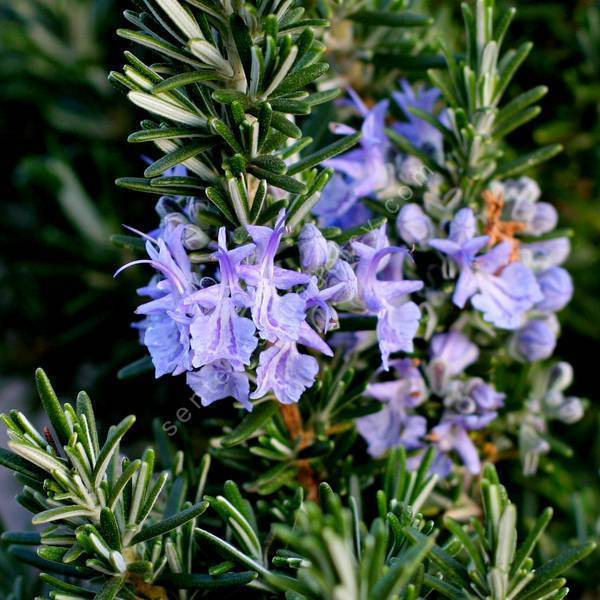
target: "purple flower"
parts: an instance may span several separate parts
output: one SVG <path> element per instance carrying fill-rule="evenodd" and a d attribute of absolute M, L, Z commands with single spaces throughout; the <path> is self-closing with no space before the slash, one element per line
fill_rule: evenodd
<path fill-rule="evenodd" d="M 463 334 L 455 331 L 443 334 L 437 334 L 432 338 L 430 346 L 431 360 L 427 368 L 428 378 L 433 389 L 439 393 L 446 388 L 452 377 L 462 374 L 464 370 L 478 359 L 479 353 L 479 348 Z"/>
<path fill-rule="evenodd" d="M 425 382 L 419 370 L 410 359 L 403 359 L 390 362 L 390 366 L 396 378 L 395 380 L 369 384 L 366 390 L 366 395 L 371 396 L 382 402 L 395 403 L 405 408 L 413 408 L 423 403 L 426 399 L 428 394 Z"/>
<path fill-rule="evenodd" d="M 555 266 L 561 265 L 567 258 L 570 253 L 571 248 L 569 239 L 565 237 L 550 239 L 521 245 L 521 259 L 524 264 L 535 271 L 543 271 Z"/>
<path fill-rule="evenodd" d="M 185 303 L 194 306 L 200 307 L 193 319 L 190 328 L 192 339 L 191 343 L 194 351 L 193 366 L 197 368 L 221 360 L 228 360 L 238 371 L 250 363 L 251 356 L 258 343 L 255 326 L 251 320 L 238 314 L 238 309 L 246 307 L 250 301 L 248 294 L 240 288 L 238 268 L 240 263 L 254 251 L 254 244 L 247 244 L 231 251 L 227 249 L 225 227 L 219 230 L 219 244 L 216 256 L 219 260 L 221 283 L 197 291 L 186 298 Z"/>
<path fill-rule="evenodd" d="M 243 372 L 235 372 L 228 361 L 220 360 L 204 366 L 198 371 L 187 372 L 187 383 L 196 395 L 200 397 L 203 406 L 207 406 L 214 402 L 228 397 L 232 397 L 239 401 L 250 412 L 253 406 L 249 399 L 249 383 L 247 375 Z"/>
<path fill-rule="evenodd" d="M 468 471 L 473 474 L 478 474 L 481 469 L 481 465 L 477 449 L 469 436 L 468 432 L 463 426 L 452 421 L 445 421 L 433 428 L 429 436 L 440 454 L 436 458 L 433 470 L 443 477 L 447 476 L 450 472 L 452 468 L 452 462 L 448 459 L 448 454 L 453 451 L 457 453 Z"/>
<path fill-rule="evenodd" d="M 358 291 L 358 281 L 355 273 L 350 264 L 343 260 L 339 259 L 329 271 L 327 281 L 328 286 L 333 287 L 339 286 L 331 297 L 331 301 L 335 303 L 342 303 L 349 302 L 356 298 Z"/>
<path fill-rule="evenodd" d="M 322 192 L 320 201 L 313 209 L 314 214 L 318 216 L 322 225 L 339 227 L 343 229 L 348 229 L 359 226 L 368 221 L 372 216 L 371 210 L 362 203 L 358 203 L 357 187 L 356 182 L 348 177 L 338 173 L 334 173 Z"/>
<path fill-rule="evenodd" d="M 326 265 L 328 259 L 329 251 L 327 241 L 321 232 L 315 225 L 308 223 L 303 228 L 298 239 L 298 243 L 301 266 L 304 272 L 313 273 Z"/>
<path fill-rule="evenodd" d="M 278 342 L 261 353 L 257 370 L 257 388 L 250 398 L 261 398 L 271 390 L 278 401 L 285 405 L 298 402 L 304 391 L 313 385 L 319 369 L 317 361 L 311 356 L 300 354 L 294 342 Z"/>
<path fill-rule="evenodd" d="M 434 88 L 427 90 L 423 89 L 416 93 L 405 79 L 400 82 L 403 91 L 394 92 L 392 96 L 404 113 L 408 121 L 394 124 L 394 128 L 398 133 L 406 138 L 414 145 L 438 159 L 443 155 L 443 137 L 439 130 L 429 123 L 411 112 L 412 107 L 433 115 L 435 106 L 440 97 L 440 91 Z"/>
<path fill-rule="evenodd" d="M 446 391 L 444 400 L 445 410 L 442 421 L 452 421 L 468 430 L 480 429 L 486 426 L 497 417 L 497 410 L 503 406 L 505 395 L 496 391 L 494 387 L 486 383 L 481 378 L 473 378 L 466 381 L 452 381 Z"/>
<path fill-rule="evenodd" d="M 531 361 L 536 361 L 545 359 L 551 356 L 556 346 L 556 331 L 547 320 L 540 320 L 536 319 L 530 321 L 521 329 L 516 332 L 514 342 L 517 353 L 524 359 Z"/>
<path fill-rule="evenodd" d="M 248 230 L 257 247 L 257 263 L 253 265 L 240 265 L 239 274 L 253 290 L 253 294 L 251 310 L 254 323 L 259 331 L 260 337 L 274 343 L 278 340 L 292 342 L 299 339 L 301 325 L 305 319 L 306 302 L 298 293 L 287 293 L 284 297 L 278 294 L 278 289 L 288 289 L 294 285 L 307 284 L 310 279 L 309 275 L 274 266 L 274 259 L 285 230 L 283 211 L 279 217 L 274 229 L 256 226 L 248 226 Z"/>
<path fill-rule="evenodd" d="M 408 244 L 422 244 L 428 241 L 431 237 L 433 233 L 433 225 L 431 219 L 425 214 L 420 206 L 414 203 L 410 203 L 403 206 L 398 215 L 396 223 L 397 230 L 401 238 Z"/>
<path fill-rule="evenodd" d="M 543 295 L 543 299 L 537 303 L 535 308 L 539 310 L 556 312 L 562 310 L 571 300 L 573 293 L 573 284 L 569 273 L 564 269 L 560 267 L 553 267 L 537 275 L 538 283 Z"/>
<path fill-rule="evenodd" d="M 191 369 L 190 326 L 192 314 L 184 304 L 184 299 L 196 289 L 195 279 L 188 256 L 182 244 L 183 226 L 165 228 L 163 237 L 156 240 L 139 232 L 146 240 L 146 248 L 149 258 L 128 263 L 119 269 L 115 276 L 125 269 L 137 264 L 149 264 L 161 273 L 147 286 L 138 290 L 139 295 L 149 296 L 151 300 L 139 306 L 135 313 L 147 316 L 137 327 L 142 331 L 142 340 L 149 350 L 155 368 L 156 378 L 169 373 L 176 375 Z"/>
<path fill-rule="evenodd" d="M 357 429 L 360 434 L 368 443 L 368 451 L 371 456 L 378 457 L 394 447 L 403 446 L 409 450 L 420 448 L 423 444 L 421 440 L 427 430 L 427 423 L 425 417 L 414 415 L 408 415 L 394 403 L 386 403 L 380 411 L 357 420 Z"/>
<path fill-rule="evenodd" d="M 551 204 L 544 202 L 540 202 L 535 205 L 532 217 L 527 222 L 526 232 L 535 235 L 542 235 L 551 231 L 555 228 L 558 222 L 558 214 L 555 208 Z"/>
<path fill-rule="evenodd" d="M 344 178 L 334 178 L 323 191 L 321 200 L 314 209 L 314 213 L 319 216 L 325 225 L 340 225 L 340 221 L 361 197 L 368 196 L 385 187 L 389 180 L 387 157 L 390 147 L 390 143 L 385 133 L 385 118 L 389 104 L 389 101 L 381 101 L 370 110 L 353 90 L 349 87 L 348 92 L 354 104 L 364 119 L 361 131 L 360 146 L 340 156 L 325 161 L 324 165 L 332 168 L 338 173 L 343 174 Z M 338 125 L 333 128 L 336 133 L 345 134 L 355 133 L 354 129 L 346 125 Z"/>
<path fill-rule="evenodd" d="M 450 226 L 450 235 L 448 239 L 438 239 L 430 240 L 430 245 L 451 258 L 459 268 L 460 272 L 453 297 L 453 302 L 462 309 L 469 299 L 474 307 L 483 313 L 484 319 L 503 329 L 515 329 L 522 325 L 525 313 L 542 299 L 541 292 L 533 274 L 530 269 L 520 262 L 511 262 L 512 245 L 508 242 L 500 243 L 484 255 L 476 256 L 489 242 L 488 236 L 473 237 L 475 222 L 471 209 L 462 209 L 457 214 Z"/>
<path fill-rule="evenodd" d="M 389 357 L 391 353 L 399 351 L 413 352 L 413 339 L 416 334 L 420 318 L 420 311 L 416 304 L 407 300 L 407 295 L 423 288 L 423 281 L 395 280 L 379 280 L 377 276 L 383 260 L 396 253 L 407 253 L 403 249 L 395 247 L 374 248 L 361 241 L 355 241 L 351 246 L 360 259 L 357 268 L 357 276 L 359 284 L 359 296 L 368 313 L 378 317 L 377 331 L 383 367 L 387 371 L 389 364 Z"/>

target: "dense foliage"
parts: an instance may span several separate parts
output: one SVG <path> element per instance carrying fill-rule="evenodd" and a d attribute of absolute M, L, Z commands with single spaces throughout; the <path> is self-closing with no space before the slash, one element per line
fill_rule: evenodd
<path fill-rule="evenodd" d="M 516 11 L 485 0 L 462 5 L 462 30 L 452 10 L 437 11 L 437 3 L 219 2 L 200 0 L 145 0 L 123 14 L 130 27 L 117 32 L 129 45 L 122 70 L 110 72 L 109 80 L 129 98 L 142 122 L 128 138 L 146 163 L 143 175 L 118 172 L 117 184 L 138 208 L 127 213 L 127 230 L 112 235 L 113 249 L 106 244 L 115 205 L 102 217 L 63 155 L 37 159 L 25 171 L 52 182 L 78 237 L 41 236 L 68 256 L 89 247 L 85 260 L 103 283 L 74 304 L 84 323 L 76 338 L 95 339 L 107 365 L 133 352 L 136 336 L 147 353 L 118 372 L 133 390 L 149 370 L 161 383 L 145 379 L 141 400 L 132 404 L 146 425 L 155 413 L 154 443 L 138 460 L 127 459 L 119 444 L 136 419 L 128 416 L 101 437 L 88 395 L 81 391 L 74 406 L 60 403 L 43 371 L 36 372 L 38 392 L 52 428 L 37 429 L 20 410 L 4 414 L 11 449 L 0 456 L 24 487 L 18 498 L 42 533 L 5 532 L 9 556 L 44 570 L 39 585 L 28 575 L 4 582 L 9 597 L 100 598 L 182 598 L 221 593 L 232 586 L 250 597 L 329 598 L 563 598 L 568 592 L 563 574 L 592 552 L 597 534 L 597 471 L 568 470 L 570 428 L 590 434 L 596 412 L 577 394 L 577 368 L 554 357 L 562 315 L 577 288 L 566 266 L 574 234 L 560 225 L 551 165 L 565 144 L 571 155 L 578 150 L 565 135 L 578 125 L 542 126 L 531 143 L 531 125 L 548 90 L 538 76 L 522 76 L 533 47 L 528 40 L 515 44 L 511 26 Z M 85 40 L 101 33 L 103 20 L 88 6 L 7 8 L 7 67 L 31 59 L 30 79 L 38 86 L 68 65 L 75 98 L 98 97 L 92 48 L 81 45 L 82 63 L 33 60 L 25 40 L 43 50 L 86 25 Z M 95 139 L 114 133 L 75 107 L 66 119 L 61 97 L 43 104 L 48 123 L 61 133 Z M 579 38 L 588 60 L 570 82 L 593 78 L 596 12 L 589 10 Z M 132 329 L 116 329 L 131 303 L 129 284 L 145 270 L 153 273 L 137 291 L 143 297 Z M 563 518 L 545 534 L 553 510 L 539 508 L 543 497 L 563 511 L 574 511 L 576 526 Z M 99 109 L 112 127 L 120 123 L 112 111 L 119 101 L 103 89 Z M 85 313 L 102 302 L 111 304 L 110 316 L 97 321 Z M 570 570 L 580 588 L 597 586 L 595 578 Z M 491 463 L 497 463 L 517 504 L 512 504 Z M 575 240 L 575 267 L 585 259 L 585 246 Z M 119 261 L 116 283 L 106 283 L 109 267 Z M 576 311 L 566 308 L 566 323 L 579 327 Z M 157 199 L 153 224 L 146 198 Z M 112 412 L 107 400 L 97 407 L 102 416 Z M 15 97 L 32 92 L 16 86 Z"/>

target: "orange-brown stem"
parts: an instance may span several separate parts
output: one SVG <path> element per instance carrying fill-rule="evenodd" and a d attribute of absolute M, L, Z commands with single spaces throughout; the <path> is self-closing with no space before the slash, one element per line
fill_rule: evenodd
<path fill-rule="evenodd" d="M 304 429 L 301 413 L 297 404 L 280 405 L 282 417 L 293 441 L 299 440 L 299 449 L 301 450 L 309 446 L 314 441 L 314 432 Z M 312 501 L 318 501 L 318 496 L 319 482 L 314 470 L 307 459 L 301 459 L 297 461 L 299 469 L 298 476 L 298 481 L 307 491 L 307 498 Z"/>

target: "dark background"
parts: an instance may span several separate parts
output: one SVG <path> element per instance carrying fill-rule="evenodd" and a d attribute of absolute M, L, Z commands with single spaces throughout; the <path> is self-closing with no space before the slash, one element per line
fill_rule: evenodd
<path fill-rule="evenodd" d="M 181 377 L 155 382 L 151 373 L 129 380 L 117 380 L 117 370 L 144 354 L 129 323 L 138 301 L 134 290 L 148 278 L 142 269 L 128 271 L 116 281 L 111 275 L 131 254 L 110 244 L 109 236 L 121 232 L 123 222 L 147 230 L 155 227 L 154 198 L 121 190 L 112 183 L 117 177 L 142 173 L 141 148 L 126 144 L 126 135 L 137 127 L 133 108 L 106 81 L 107 70 L 120 68 L 125 44 L 113 31 L 124 23 L 117 0 L 67 0 L 46 11 L 34 0 L 22 3 L 0 0 L 0 136 L 1 140 L 0 287 L 0 411 L 34 404 L 33 369 L 42 365 L 65 398 L 83 388 L 90 391 L 100 418 L 113 422 L 124 414 L 137 413 L 140 419 L 135 430 L 142 439 L 149 434 L 151 417 L 170 418 L 187 396 Z M 552 532 L 556 544 L 598 536 L 600 529 L 600 505 L 597 389 L 600 330 L 600 123 L 600 6 L 595 2 L 512 2 L 519 10 L 507 43 L 534 40 L 535 48 L 516 78 L 513 93 L 542 83 L 550 88 L 541 117 L 521 129 L 509 139 L 512 152 L 526 152 L 537 144 L 562 143 L 566 151 L 533 174 L 541 185 L 544 200 L 554 203 L 561 213 L 561 225 L 572 230 L 573 251 L 569 264 L 577 289 L 572 304 L 561 314 L 563 330 L 556 354 L 575 365 L 576 379 L 571 392 L 590 399 L 589 409 L 583 422 L 556 433 L 573 448 L 574 456 L 559 458 L 534 478 L 524 480 L 516 463 L 501 467 L 514 484 L 513 494 L 527 517 L 535 515 L 548 502 L 558 509 Z M 462 28 L 457 1 L 418 1 L 416 8 L 431 13 L 448 39 L 461 40 Z M 600 580 L 598 559 L 578 581 L 592 598 Z M 7 516 L 9 501 L 2 499 L 2 513 Z"/>

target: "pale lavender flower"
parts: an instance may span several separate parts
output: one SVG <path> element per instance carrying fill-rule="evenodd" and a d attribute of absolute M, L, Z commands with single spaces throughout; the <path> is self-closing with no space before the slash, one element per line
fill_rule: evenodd
<path fill-rule="evenodd" d="M 390 255 L 398 253 L 406 254 L 406 250 L 395 247 L 376 248 L 382 245 L 380 238 L 373 238 L 380 241 L 375 243 L 375 248 L 362 241 L 354 241 L 351 248 L 360 259 L 356 270 L 359 286 L 359 295 L 364 307 L 368 313 L 377 316 L 378 322 L 376 330 L 384 369 L 388 370 L 390 354 L 398 351 L 413 352 L 413 339 L 416 334 L 421 314 L 417 304 L 406 299 L 408 295 L 423 288 L 423 281 L 398 280 L 379 280 L 377 275 L 383 263 Z"/>
<path fill-rule="evenodd" d="M 458 331 L 451 331 L 447 333 L 433 335 L 430 345 L 431 359 L 427 368 L 428 378 L 433 389 L 438 393 L 444 390 L 452 378 L 463 373 L 465 369 L 476 361 L 479 355 L 479 349 L 468 337 Z"/>
<path fill-rule="evenodd" d="M 257 368 L 257 389 L 252 393 L 251 398 L 260 398 L 272 391 L 278 401 L 285 405 L 298 402 L 304 391 L 313 385 L 319 369 L 317 361 L 311 356 L 301 354 L 298 350 L 295 343 L 282 341 L 276 343 L 262 352 L 259 359 L 259 364 Z"/>
<path fill-rule="evenodd" d="M 439 453 L 432 468 L 433 471 L 443 477 L 446 477 L 452 471 L 452 463 L 448 456 L 450 452 L 455 451 L 459 456 L 462 462 L 470 473 L 477 474 L 481 471 L 481 464 L 477 449 L 464 426 L 450 420 L 442 422 L 431 430 L 429 437 L 436 447 Z"/>
<path fill-rule="evenodd" d="M 335 304 L 349 302 L 355 299 L 358 293 L 358 281 L 355 273 L 350 264 L 339 258 L 328 272 L 327 283 L 329 287 L 336 287 L 336 292 L 331 296 L 331 301 Z"/>
<path fill-rule="evenodd" d="M 322 192 L 320 200 L 312 212 L 319 217 L 321 223 L 326 226 L 333 226 L 348 229 L 361 225 L 369 220 L 372 216 L 372 212 L 364 203 L 358 202 L 357 187 L 356 182 L 348 177 L 339 173 L 334 173 Z"/>
<path fill-rule="evenodd" d="M 304 272 L 313 273 L 326 265 L 328 259 L 329 251 L 327 241 L 319 229 L 314 224 L 308 223 L 303 228 L 298 238 L 298 246 L 301 266 Z"/>
<path fill-rule="evenodd" d="M 560 237 L 552 239 L 529 243 L 521 244 L 521 259 L 523 263 L 536 272 L 540 271 L 544 271 L 552 267 L 561 265 L 567 258 L 570 254 L 571 246 L 569 239 L 565 237 Z"/>
<path fill-rule="evenodd" d="M 214 402 L 231 396 L 241 403 L 250 412 L 253 406 L 249 399 L 249 382 L 246 373 L 234 371 L 231 363 L 224 360 L 219 360 L 202 367 L 199 371 L 191 371 L 187 373 L 187 383 L 196 395 L 200 397 L 203 406 L 207 406 Z"/>
<path fill-rule="evenodd" d="M 343 174 L 343 178 L 333 178 L 322 192 L 321 200 L 314 209 L 314 213 L 319 216 L 325 225 L 350 226 L 348 219 L 353 223 L 355 215 L 349 212 L 361 197 L 369 196 L 385 187 L 390 180 L 387 157 L 391 146 L 385 132 L 385 119 L 389 103 L 388 101 L 381 101 L 370 110 L 355 92 L 349 87 L 348 92 L 355 106 L 364 120 L 361 129 L 361 137 L 358 147 L 340 156 L 325 161 L 324 165 L 333 169 L 338 173 Z M 333 128 L 333 132 L 341 134 L 351 134 L 357 131 L 346 125 L 337 124 Z"/>
<path fill-rule="evenodd" d="M 418 204 L 410 203 L 403 206 L 399 212 L 396 222 L 397 231 L 402 239 L 408 244 L 422 244 L 427 242 L 431 237 L 433 233 L 433 225 L 430 217 L 426 215 Z"/>
<path fill-rule="evenodd" d="M 535 205 L 532 217 L 526 223 L 527 225 L 525 231 L 534 235 L 542 235 L 551 231 L 555 228 L 558 222 L 558 214 L 556 209 L 551 204 L 544 202 L 540 202 Z"/>
<path fill-rule="evenodd" d="M 522 328 L 515 333 L 515 338 L 514 342 L 517 353 L 524 359 L 530 361 L 536 361 L 545 359 L 551 356 L 554 351 L 556 344 L 556 330 L 548 320 L 535 319 L 530 321 Z"/>
<path fill-rule="evenodd" d="M 494 387 L 486 383 L 481 378 L 474 378 L 465 382 L 461 381 L 454 381 L 450 386 L 444 401 L 446 408 L 440 424 L 433 428 L 428 437 L 435 445 L 439 453 L 436 459 L 435 471 L 444 476 L 448 475 L 451 469 L 451 462 L 447 459 L 450 452 L 455 451 L 469 472 L 476 474 L 480 473 L 481 466 L 477 450 L 467 431 L 480 429 L 486 426 L 497 417 L 497 410 L 503 406 L 505 395 L 496 391 Z"/>
<path fill-rule="evenodd" d="M 536 304 L 535 308 L 539 310 L 556 312 L 562 310 L 571 300 L 573 293 L 573 285 L 572 280 L 568 272 L 564 269 L 560 267 L 553 267 L 538 274 L 537 279 L 544 298 Z"/>
<path fill-rule="evenodd" d="M 366 395 L 373 397 L 382 402 L 396 403 L 406 408 L 413 408 L 423 403 L 427 399 L 428 391 L 425 382 L 419 370 L 414 364 L 412 360 L 406 358 L 398 360 L 391 361 L 390 366 L 396 378 L 390 381 L 371 383 L 367 386 Z"/>
<path fill-rule="evenodd" d="M 259 341 L 255 335 L 256 329 L 252 320 L 238 315 L 238 309 L 247 307 L 250 303 L 250 296 L 240 287 L 238 270 L 241 261 L 247 258 L 255 249 L 254 244 L 247 244 L 231 251 L 227 249 L 225 227 L 219 230 L 219 244 L 216 256 L 219 261 L 221 279 L 220 283 L 200 290 L 188 296 L 184 302 L 189 305 L 199 307 L 203 310 L 197 310 L 190 327 L 192 347 L 194 351 L 193 366 L 197 368 L 221 360 L 227 360 L 238 370 L 249 364 L 253 353 Z"/>
<path fill-rule="evenodd" d="M 393 124 L 395 130 L 409 140 L 412 144 L 438 159 L 443 155 L 443 137 L 438 129 L 426 121 L 411 112 L 411 108 L 416 108 L 433 115 L 436 104 L 440 97 L 440 91 L 435 88 L 418 90 L 417 94 L 405 79 L 400 82 L 402 90 L 391 94 L 406 116 L 407 122 Z"/>
<path fill-rule="evenodd" d="M 184 305 L 183 300 L 197 288 L 190 261 L 182 244 L 182 226 L 166 228 L 162 238 L 156 240 L 140 232 L 136 232 L 146 239 L 146 248 L 149 258 L 130 262 L 117 271 L 116 275 L 125 269 L 137 264 L 148 264 L 155 268 L 162 276 L 153 279 L 149 285 L 137 291 L 140 295 L 149 296 L 151 300 L 139 306 L 135 313 L 145 315 L 147 319 L 136 325 L 142 331 L 142 340 L 149 350 L 155 368 L 156 378 L 169 373 L 176 375 L 191 369 L 190 326 L 192 314 Z"/>
<path fill-rule="evenodd" d="M 402 445 L 408 450 L 414 450 L 423 446 L 422 439 L 427 430 L 427 423 L 424 417 L 416 415 L 409 415 L 393 402 L 389 402 L 379 411 L 357 420 L 357 430 L 366 441 L 368 445 L 368 451 L 371 456 L 378 457 L 382 455 L 388 450 Z"/>
<path fill-rule="evenodd" d="M 248 226 L 248 230 L 257 247 L 257 263 L 252 265 L 240 265 L 239 274 L 253 290 L 251 311 L 253 320 L 262 338 L 272 342 L 279 340 L 293 342 L 299 340 L 301 324 L 305 321 L 306 302 L 298 293 L 288 293 L 282 297 L 278 293 L 278 289 L 288 289 L 296 285 L 306 284 L 311 280 L 309 275 L 275 266 L 274 261 L 281 239 L 285 232 L 285 219 L 282 211 L 273 229 L 260 226 Z"/>
<path fill-rule="evenodd" d="M 470 209 L 462 209 L 450 226 L 450 235 L 448 239 L 434 239 L 429 242 L 432 247 L 449 256 L 459 268 L 460 272 L 453 297 L 453 302 L 461 309 L 470 298 L 474 307 L 482 312 L 484 319 L 503 329 L 515 329 L 523 324 L 524 314 L 542 299 L 542 294 L 531 270 L 520 262 L 511 262 L 512 246 L 509 242 L 500 243 L 482 256 L 477 255 L 487 244 L 489 240 L 487 236 L 473 237 L 473 228 L 474 218 Z"/>

